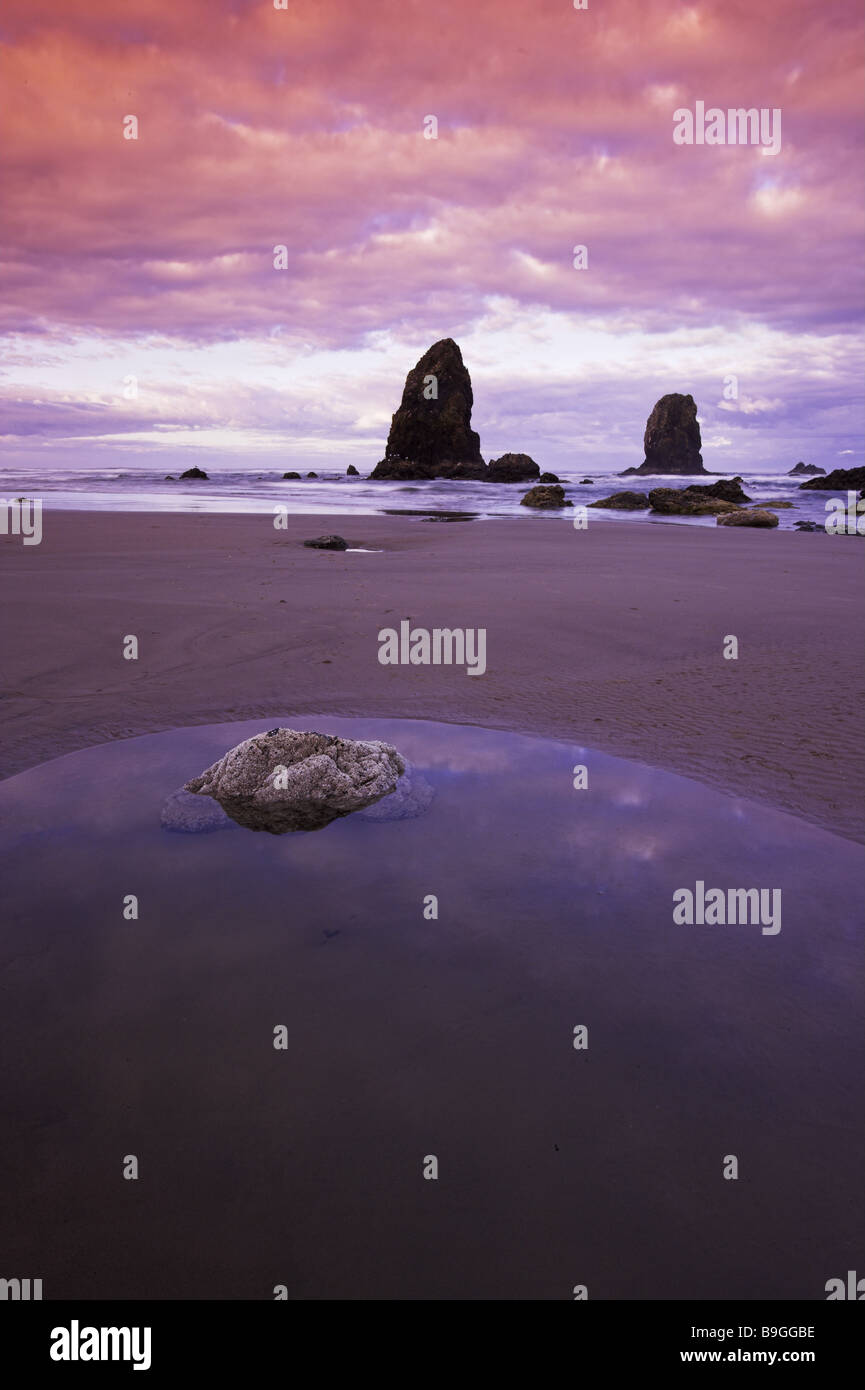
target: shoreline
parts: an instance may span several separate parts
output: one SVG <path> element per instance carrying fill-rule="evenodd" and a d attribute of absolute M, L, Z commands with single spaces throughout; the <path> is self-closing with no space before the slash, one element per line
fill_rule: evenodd
<path fill-rule="evenodd" d="M 428 523 L 419 517 L 347 514 L 289 516 L 284 531 L 256 513 L 52 512 L 41 546 L 23 547 L 15 536 L 0 536 L 0 567 L 6 596 L 3 778 L 92 744 L 178 727 L 285 714 L 428 719 L 560 739 L 672 772 L 783 811 L 854 841 L 865 841 L 861 804 L 865 759 L 857 733 L 862 615 L 856 599 L 860 548 L 784 533 L 614 521 L 576 533 L 571 524 L 528 527 L 522 518 L 482 518 L 470 525 Z M 377 632 L 407 619 L 418 625 L 487 630 L 488 668 L 475 680 L 459 667 L 380 666 Z M 305 549 L 301 541 L 330 531 L 379 553 L 353 554 Z M 739 660 L 724 661 L 721 644 L 728 633 L 740 639 Z M 139 636 L 139 660 L 123 661 L 122 638 Z"/>

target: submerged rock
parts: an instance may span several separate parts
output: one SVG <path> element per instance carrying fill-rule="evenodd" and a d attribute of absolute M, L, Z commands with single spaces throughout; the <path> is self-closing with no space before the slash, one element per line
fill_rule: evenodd
<path fill-rule="evenodd" d="M 563 487 L 556 485 L 537 485 L 529 490 L 520 500 L 520 505 L 540 509 L 556 509 L 573 506 L 571 502 L 565 499 Z"/>
<path fill-rule="evenodd" d="M 283 474 L 283 480 L 299 480 L 301 477 L 301 473 L 294 471 L 288 471 Z"/>
<path fill-rule="evenodd" d="M 369 807 L 394 791 L 405 770 L 405 761 L 395 748 L 383 742 L 344 739 L 319 733 L 278 728 L 243 741 L 199 776 L 186 783 L 185 791 L 216 800 L 233 820 L 247 828 L 277 834 L 321 829 L 335 819 Z"/>
<path fill-rule="evenodd" d="M 303 543 L 304 547 L 328 550 L 343 551 L 349 548 L 346 540 L 340 536 L 336 535 L 326 535 L 320 537 L 304 541 Z"/>
<path fill-rule="evenodd" d="M 560 478 L 555 474 L 551 472 L 543 472 L 538 480 L 539 483 L 544 484 L 557 484 L 560 482 Z"/>
<path fill-rule="evenodd" d="M 581 484 L 593 484 L 594 480 L 591 478 L 584 478 L 580 480 Z M 628 472 L 633 472 L 637 470 L 635 470 L 629 469 Z"/>
<path fill-rule="evenodd" d="M 429 479 L 437 477 L 487 478 L 487 468 L 481 456 L 479 435 L 470 428 L 473 397 L 470 377 L 457 344 L 450 337 L 431 345 L 407 376 L 400 405 L 393 416 L 384 457 L 370 475 L 374 479 Z"/>
<path fill-rule="evenodd" d="M 640 467 L 627 469 L 623 474 L 670 474 L 689 475 L 705 473 L 701 453 L 701 437 L 695 401 L 690 394 L 671 393 L 659 399 L 651 411 L 644 434 L 645 461 Z"/>
<path fill-rule="evenodd" d="M 162 828 L 168 831 L 191 834 L 212 832 L 233 827 L 234 823 L 218 803 L 201 798 L 182 788 L 170 794 L 162 806 L 160 820 Z"/>
<path fill-rule="evenodd" d="M 190 479 L 209 480 L 207 473 L 196 466 L 185 471 L 180 475 L 182 479 Z"/>
<path fill-rule="evenodd" d="M 734 526 L 768 528 L 778 527 L 779 523 L 778 517 L 771 512 L 758 508 L 756 509 L 739 509 L 717 517 L 717 524 L 724 526 Z"/>
<path fill-rule="evenodd" d="M 521 482 L 539 478 L 540 472 L 539 466 L 526 454 L 507 453 L 495 460 L 490 460 L 488 467 L 488 480 L 492 482 L 507 483 Z M 558 479 L 551 475 L 545 475 L 547 481 L 558 482 Z"/>
<path fill-rule="evenodd" d="M 414 818 L 426 813 L 434 798 L 434 789 L 424 776 L 410 764 L 406 762 L 404 773 L 399 779 L 395 790 L 373 805 L 357 813 L 362 819 L 380 822 Z"/>
<path fill-rule="evenodd" d="M 598 500 L 586 505 L 590 508 L 599 508 L 625 510 L 639 510 L 648 509 L 650 504 L 648 495 L 633 491 L 621 491 L 605 499 Z"/>
<path fill-rule="evenodd" d="M 818 466 L 804 463 L 800 461 L 790 470 L 786 476 L 825 475 L 825 470 Z"/>
<path fill-rule="evenodd" d="M 848 469 L 836 469 L 818 480 L 815 478 L 799 485 L 800 490 L 853 490 L 862 488 L 865 484 L 865 466 Z"/>
<path fill-rule="evenodd" d="M 794 522 L 794 528 L 800 532 L 821 532 L 826 533 L 825 525 L 812 520 L 798 520 Z"/>

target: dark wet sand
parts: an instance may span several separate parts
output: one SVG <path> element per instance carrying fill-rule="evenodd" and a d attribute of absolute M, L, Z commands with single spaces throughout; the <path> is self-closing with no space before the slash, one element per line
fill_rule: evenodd
<path fill-rule="evenodd" d="M 790 812 L 849 838 L 863 839 L 863 805 L 861 544 L 853 538 L 602 522 L 576 533 L 569 521 L 538 517 L 445 525 L 396 516 L 290 518 L 287 531 L 274 531 L 271 516 L 53 513 L 46 511 L 42 546 L 25 548 L 16 537 L 0 537 L 0 581 L 3 587 L 3 775 L 105 740 L 184 725 L 292 710 L 437 719 L 578 739 L 592 747 L 675 771 Z M 383 667 L 377 662 L 377 631 L 408 616 L 418 626 L 487 628 L 488 672 L 475 679 L 453 668 Z M 385 553 L 348 555 L 306 550 L 300 540 L 333 531 Z M 141 639 L 138 662 L 122 660 L 122 638 L 131 632 Z M 727 633 L 740 638 L 739 661 L 725 661 L 720 653 Z"/>

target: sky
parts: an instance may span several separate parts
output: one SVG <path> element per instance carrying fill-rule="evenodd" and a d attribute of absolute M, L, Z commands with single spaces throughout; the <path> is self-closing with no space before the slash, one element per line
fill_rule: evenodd
<path fill-rule="evenodd" d="M 863 19 L 860 0 L 718 0 L 693 4 L 654 0 L 470 0 L 275 0 L 110 0 L 4 0 L 2 14 L 0 426 L 6 463 L 36 467 L 207 467 L 373 466 L 381 457 L 406 374 L 433 341 L 453 336 L 471 373 L 483 457 L 525 451 L 544 468 L 623 468 L 641 462 L 646 416 L 661 394 L 690 391 L 699 406 L 705 467 L 715 471 L 786 471 L 800 459 L 827 468 L 863 463 L 862 89 Z M 675 111 L 705 107 L 780 110 L 781 147 L 674 143 Z M 575 246 L 586 247 L 586 268 L 574 268 Z"/>

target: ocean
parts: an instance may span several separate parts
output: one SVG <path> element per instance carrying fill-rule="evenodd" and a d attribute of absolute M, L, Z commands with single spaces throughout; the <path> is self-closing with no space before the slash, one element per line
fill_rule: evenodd
<path fill-rule="evenodd" d="M 209 474 L 208 480 L 166 481 L 164 470 L 135 465 L 115 470 L 85 470 L 66 467 L 0 468 L 0 498 L 8 500 L 20 496 L 43 499 L 43 511 L 64 510 L 151 512 L 271 513 L 276 505 L 287 506 L 291 515 L 462 512 L 483 518 L 522 517 L 531 522 L 567 519 L 568 511 L 539 512 L 519 505 L 529 484 L 498 484 L 440 479 L 427 482 L 372 481 L 332 470 L 318 470 L 319 477 L 283 481 L 281 470 L 209 468 L 204 460 L 197 461 Z M 837 493 L 799 491 L 800 479 L 774 474 L 742 474 L 744 488 L 756 507 L 772 500 L 789 501 L 795 509 L 778 511 L 779 529 L 793 529 L 796 520 L 826 521 L 825 502 Z M 580 483 L 588 474 L 580 469 L 558 475 L 573 505 L 589 503 L 623 490 L 647 491 L 656 486 L 683 487 L 691 482 L 704 483 L 733 474 L 687 477 L 622 477 L 615 472 L 594 473 L 590 484 Z M 596 510 L 589 513 L 591 523 L 615 520 L 635 524 L 716 526 L 716 517 L 670 517 L 650 513 Z"/>

